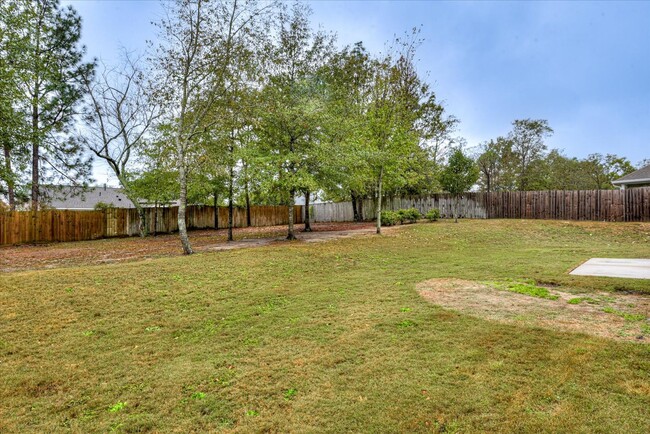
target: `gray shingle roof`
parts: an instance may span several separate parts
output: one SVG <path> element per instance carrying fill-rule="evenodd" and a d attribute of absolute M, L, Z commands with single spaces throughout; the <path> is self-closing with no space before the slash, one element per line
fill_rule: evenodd
<path fill-rule="evenodd" d="M 613 184 L 618 184 L 633 183 L 636 181 L 645 181 L 650 180 L 650 165 L 648 165 L 636 171 L 622 177 L 614 181 L 613 180 Z"/>
<path fill-rule="evenodd" d="M 88 187 L 85 191 L 79 187 L 65 186 L 43 186 L 41 189 L 43 196 L 42 202 L 50 208 L 59 209 L 74 209 L 78 210 L 85 209 L 93 210 L 98 203 L 108 204 L 118 208 L 134 208 L 134 206 L 120 188 L 104 187 Z"/>

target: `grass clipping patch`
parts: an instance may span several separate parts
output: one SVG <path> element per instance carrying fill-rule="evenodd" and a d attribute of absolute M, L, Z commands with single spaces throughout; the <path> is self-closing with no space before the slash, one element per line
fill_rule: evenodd
<path fill-rule="evenodd" d="M 598 292 L 578 293 L 569 289 L 553 289 L 540 286 L 529 280 L 519 281 L 510 281 L 480 282 L 457 279 L 432 279 L 418 284 L 417 289 L 425 299 L 439 306 L 486 319 L 514 324 L 588 334 L 606 338 L 644 343 L 650 343 L 650 297 L 636 294 L 622 294 Z"/>

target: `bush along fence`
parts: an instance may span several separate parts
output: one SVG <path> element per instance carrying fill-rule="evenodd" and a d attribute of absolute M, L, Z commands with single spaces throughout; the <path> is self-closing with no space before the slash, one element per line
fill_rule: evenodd
<path fill-rule="evenodd" d="M 139 234 L 139 217 L 136 209 L 110 208 L 102 211 L 53 210 L 32 212 L 26 211 L 0 212 L 0 245 L 28 243 L 78 241 L 114 237 L 134 236 Z M 216 213 L 214 206 L 187 206 L 187 223 L 189 229 L 219 228 L 226 228 L 228 224 L 228 207 L 218 207 Z M 145 208 L 145 219 L 149 233 L 170 233 L 178 230 L 178 207 Z M 250 210 L 250 226 L 262 227 L 288 224 L 288 211 L 286 206 L 252 206 Z M 246 209 L 237 207 L 233 213 L 233 227 L 247 227 Z M 294 223 L 303 223 L 303 206 L 295 206 Z"/>
<path fill-rule="evenodd" d="M 382 201 L 384 210 L 393 211 L 414 208 L 424 215 L 431 209 L 438 209 L 442 218 L 452 218 L 456 205 L 459 218 L 486 219 L 502 218 L 509 219 L 542 219 L 626 222 L 650 222 L 650 187 L 620 190 L 547 191 L 468 193 L 458 196 L 447 194 L 436 194 L 424 197 L 388 198 Z M 314 204 L 312 217 L 314 222 L 329 222 L 352 221 L 354 217 L 351 202 Z M 376 218 L 374 199 L 366 199 L 362 201 L 363 220 L 372 220 Z"/>
<path fill-rule="evenodd" d="M 386 198 L 382 200 L 382 211 L 396 211 L 414 208 L 423 215 L 432 209 L 438 209 L 442 218 L 452 218 L 454 209 L 457 203 L 459 216 L 466 218 L 477 218 L 482 219 L 487 218 L 485 207 L 477 196 L 482 193 L 469 193 L 457 197 L 447 194 L 436 194 L 426 197 Z M 341 202 L 339 203 L 312 204 L 312 218 L 314 222 L 341 222 L 354 220 L 352 202 Z M 361 204 L 363 220 L 374 220 L 376 216 L 376 205 L 374 199 L 364 199 Z"/>

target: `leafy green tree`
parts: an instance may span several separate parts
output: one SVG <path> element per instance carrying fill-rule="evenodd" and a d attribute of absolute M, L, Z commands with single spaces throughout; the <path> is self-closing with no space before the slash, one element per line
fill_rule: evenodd
<path fill-rule="evenodd" d="M 500 156 L 492 146 L 493 142 L 487 144 L 484 152 L 480 154 L 476 161 L 479 168 L 482 184 L 486 192 L 491 192 L 494 185 L 494 179 L 497 175 L 498 171 Z"/>
<path fill-rule="evenodd" d="M 612 181 L 635 171 L 636 169 L 627 158 L 611 154 L 604 155 L 597 153 L 589 155 L 583 162 L 586 175 L 590 180 L 593 188 L 598 189 L 614 189 Z"/>
<path fill-rule="evenodd" d="M 544 161 L 544 167 L 541 169 L 547 174 L 543 184 L 539 185 L 539 189 L 558 190 L 580 190 L 593 188 L 588 176 L 586 176 L 584 162 L 574 158 L 570 158 L 562 154 L 559 150 L 553 149 L 549 153 Z"/>
<path fill-rule="evenodd" d="M 264 33 L 258 30 L 273 5 L 259 3 L 253 0 L 239 1 L 176 0 L 168 5 L 167 15 L 157 23 L 159 30 L 158 41 L 152 61 L 156 72 L 154 76 L 155 88 L 154 98 L 162 107 L 165 114 L 163 121 L 170 126 L 170 136 L 175 152 L 174 158 L 179 184 L 179 206 L 178 223 L 180 240 L 185 254 L 193 254 L 187 233 L 186 212 L 188 193 L 188 179 L 197 167 L 204 152 L 205 136 L 214 128 L 214 119 L 210 116 L 214 107 L 226 93 L 238 55 L 248 55 L 242 48 L 259 42 L 258 38 Z"/>
<path fill-rule="evenodd" d="M 455 223 L 458 223 L 458 196 L 467 191 L 475 184 L 479 177 L 479 170 L 473 159 L 465 155 L 461 148 L 457 148 L 450 155 L 447 165 L 441 172 L 440 181 L 444 190 L 456 196 L 456 204 L 454 212 Z"/>
<path fill-rule="evenodd" d="M 178 174 L 173 160 L 174 152 L 173 148 L 167 145 L 169 141 L 169 126 L 159 124 L 153 132 L 154 136 L 150 139 L 142 142 L 138 153 L 139 171 L 130 173 L 132 178 L 130 185 L 133 195 L 150 206 L 167 206 L 177 200 L 179 196 L 179 187 L 177 181 Z"/>
<path fill-rule="evenodd" d="M 363 123 L 359 126 L 361 133 L 361 155 L 366 161 L 375 180 L 376 220 L 377 233 L 381 234 L 381 210 L 384 187 L 388 190 L 403 187 L 406 181 L 405 174 L 414 158 L 420 151 L 421 140 L 433 134 L 435 127 L 431 120 L 431 113 L 435 113 L 438 118 L 445 112 L 436 101 L 436 97 L 428 84 L 421 79 L 416 70 L 415 59 L 417 49 L 421 42 L 418 38 L 418 30 L 414 29 L 412 33 L 404 38 L 395 40 L 393 52 L 375 63 L 373 80 L 369 95 L 369 102 L 364 115 Z"/>
<path fill-rule="evenodd" d="M 542 120 L 522 119 L 513 121 L 513 128 L 508 138 L 512 144 L 512 151 L 516 159 L 515 171 L 517 179 L 517 188 L 522 191 L 528 190 L 534 181 L 534 172 L 532 169 L 537 161 L 544 159 L 547 147 L 543 140 L 553 133 L 546 120 Z"/>
<path fill-rule="evenodd" d="M 28 141 L 31 148 L 31 203 L 34 210 L 38 208 L 40 199 L 39 185 L 46 180 L 62 179 L 75 184 L 83 181 L 90 175 L 90 160 L 85 158 L 83 147 L 73 140 L 65 140 L 65 136 L 75 119 L 76 109 L 84 94 L 81 79 L 92 71 L 94 64 L 83 62 L 85 48 L 79 44 L 81 33 L 81 19 L 71 6 L 60 8 L 58 0 L 16 0 L 16 12 L 22 25 L 15 29 L 15 39 L 23 48 L 13 59 L 14 67 L 20 72 L 18 84 L 22 97 L 20 108 L 29 119 L 30 127 Z"/>
<path fill-rule="evenodd" d="M 269 76 L 260 94 L 261 110 L 257 127 L 260 150 L 258 164 L 264 164 L 272 175 L 272 180 L 288 207 L 289 221 L 287 239 L 295 239 L 294 224 L 295 194 L 306 191 L 312 191 L 318 186 L 310 162 L 320 153 L 319 146 L 322 142 L 319 138 L 321 134 L 320 128 L 324 111 L 321 96 L 321 84 L 317 73 L 333 50 L 333 37 L 323 32 L 314 32 L 309 25 L 310 8 L 305 3 L 294 3 L 291 8 L 282 7 L 278 19 L 278 26 L 275 39 L 270 49 Z"/>
<path fill-rule="evenodd" d="M 476 161 L 480 171 L 479 185 L 484 192 L 501 191 L 514 189 L 516 185 L 516 179 L 513 168 L 515 161 L 512 149 L 512 144 L 507 138 L 499 137 L 495 140 L 491 140 L 481 145 L 481 150 Z"/>
<path fill-rule="evenodd" d="M 345 47 L 333 55 L 327 65 L 322 68 L 321 75 L 326 87 L 325 102 L 326 115 L 324 118 L 323 139 L 331 152 L 326 153 L 327 160 L 321 165 L 323 174 L 320 184 L 327 198 L 337 201 L 351 199 L 355 221 L 363 221 L 362 199 L 372 190 L 373 176 L 363 154 L 364 142 L 361 137 L 370 98 L 374 76 L 373 68 L 376 63 L 371 57 L 361 42 Z"/>
<path fill-rule="evenodd" d="M 249 179 L 248 174 L 248 162 L 244 161 L 244 157 L 249 155 L 256 139 L 253 129 L 253 124 L 255 117 L 255 90 L 262 72 L 261 63 L 257 59 L 261 54 L 252 47 L 241 47 L 241 52 L 234 62 L 229 81 L 229 85 L 224 94 L 217 102 L 211 114 L 214 126 L 213 131 L 207 144 L 206 149 L 211 161 L 207 172 L 221 171 L 225 173 L 225 195 L 228 201 L 228 241 L 233 241 L 234 208 L 240 182 L 239 178 L 246 178 L 243 187 L 246 205 L 247 223 L 250 227 L 250 198 L 248 194 Z"/>

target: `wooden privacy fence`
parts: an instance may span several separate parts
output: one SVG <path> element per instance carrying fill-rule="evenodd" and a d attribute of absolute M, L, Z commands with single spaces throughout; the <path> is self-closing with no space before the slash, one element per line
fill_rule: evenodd
<path fill-rule="evenodd" d="M 71 241 L 89 240 L 109 237 L 132 236 L 139 234 L 139 217 L 136 209 L 114 208 L 100 211 L 50 210 L 34 212 L 24 211 L 0 212 L 0 245 L 40 242 Z M 178 207 L 145 208 L 145 219 L 149 233 L 170 233 L 178 230 Z M 268 226 L 288 224 L 288 208 L 284 206 L 252 206 L 251 211 L 251 226 Z M 189 229 L 215 228 L 215 208 L 211 206 L 187 206 L 187 224 Z M 233 214 L 233 226 L 238 227 L 246 227 L 246 208 L 235 208 Z M 218 228 L 228 228 L 228 207 L 218 207 Z M 294 210 L 294 223 L 303 223 L 303 208 L 297 205 Z"/>
<path fill-rule="evenodd" d="M 598 221 L 631 222 L 650 221 L 650 187 L 620 190 L 551 191 L 466 193 L 457 197 L 449 194 L 436 194 L 426 197 L 388 198 L 382 201 L 382 210 L 395 210 L 407 208 L 416 208 L 423 214 L 433 208 L 438 208 L 443 218 L 450 218 L 453 213 L 453 207 L 458 204 L 459 217 L 484 219 L 503 218 L 531 219 L 585 220 Z M 313 204 L 313 221 L 318 222 L 353 221 L 352 202 Z M 374 199 L 364 199 L 362 205 L 364 220 L 371 220 L 376 218 Z"/>
<path fill-rule="evenodd" d="M 443 218 L 451 217 L 454 205 L 458 204 L 459 216 L 466 218 L 476 218 L 483 219 L 487 218 L 485 206 L 482 197 L 483 193 L 467 193 L 457 197 L 447 194 L 436 194 L 426 197 L 386 198 L 382 200 L 382 210 L 394 210 L 416 208 L 423 214 L 434 208 L 439 209 Z M 312 217 L 314 222 L 340 222 L 353 220 L 353 208 L 351 202 L 314 204 L 312 208 Z M 361 207 L 364 220 L 374 220 L 376 216 L 376 203 L 374 199 L 363 199 Z"/>

